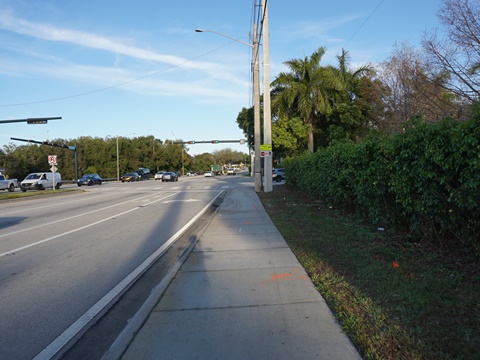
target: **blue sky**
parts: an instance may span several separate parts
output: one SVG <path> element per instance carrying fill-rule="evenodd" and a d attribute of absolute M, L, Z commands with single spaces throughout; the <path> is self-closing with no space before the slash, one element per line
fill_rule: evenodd
<path fill-rule="evenodd" d="M 48 125 L 28 125 L 24 123 L 0 124 L 0 148 L 11 142 L 10 137 L 35 140 L 74 139 L 81 136 L 102 137 L 129 137 L 154 135 L 158 139 L 209 140 L 235 140 L 245 137 L 235 122 L 242 107 L 252 107 L 251 60 L 251 47 L 213 33 L 195 33 L 196 27 L 211 30 L 248 42 L 253 22 L 254 0 L 168 0 L 80 0 L 0 0 L 0 120 L 61 116 L 62 120 L 49 121 Z M 418 47 L 424 32 L 438 26 L 439 0 L 344 0 L 330 1 L 308 0 L 269 0 L 268 5 L 270 41 L 270 68 L 272 81 L 280 71 L 284 71 L 283 61 L 309 56 L 322 45 L 327 49 L 323 64 L 335 64 L 335 58 L 344 47 L 350 53 L 351 65 L 382 62 L 388 59 L 395 43 L 405 42 Z M 248 152 L 246 145 L 235 144 L 203 145 L 189 145 L 189 153 L 194 155 L 228 147 L 238 151 Z M 19 146 L 27 143 L 13 142 Z"/>

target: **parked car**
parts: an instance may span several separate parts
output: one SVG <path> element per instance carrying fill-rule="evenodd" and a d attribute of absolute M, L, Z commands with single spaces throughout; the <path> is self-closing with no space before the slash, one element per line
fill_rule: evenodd
<path fill-rule="evenodd" d="M 101 185 L 103 181 L 101 177 L 97 174 L 84 174 L 79 180 L 78 178 L 77 184 L 79 187 L 83 185 L 91 186 L 96 184 Z"/>
<path fill-rule="evenodd" d="M 204 171 L 200 170 L 196 172 L 196 175 L 204 175 Z"/>
<path fill-rule="evenodd" d="M 236 173 L 235 169 L 231 168 L 230 167 L 227 171 L 227 175 L 236 175 Z"/>
<path fill-rule="evenodd" d="M 191 171 L 189 172 L 187 172 L 187 176 L 196 176 L 197 174 L 195 172 Z"/>
<path fill-rule="evenodd" d="M 284 168 L 276 168 L 272 169 L 272 179 L 278 182 L 279 182 L 285 179 L 285 175 Z"/>
<path fill-rule="evenodd" d="M 178 177 L 177 173 L 173 172 L 165 172 L 162 177 L 162 182 L 169 181 L 171 182 L 178 181 Z"/>
<path fill-rule="evenodd" d="M 207 177 L 213 177 L 214 175 L 215 174 L 211 171 L 208 171 L 204 173 L 204 176 Z"/>
<path fill-rule="evenodd" d="M 159 171 L 155 173 L 154 178 L 156 180 L 162 180 L 163 174 L 166 172 L 164 171 Z"/>
<path fill-rule="evenodd" d="M 125 173 L 120 179 L 122 183 L 125 182 L 129 182 L 138 181 L 140 180 L 140 176 L 135 172 L 127 172 L 129 173 Z"/>

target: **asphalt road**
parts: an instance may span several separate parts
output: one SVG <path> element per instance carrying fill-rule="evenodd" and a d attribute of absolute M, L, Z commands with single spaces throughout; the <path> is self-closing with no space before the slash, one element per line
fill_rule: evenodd
<path fill-rule="evenodd" d="M 81 187 L 84 191 L 73 194 L 31 198 L 0 204 L 0 359 L 49 359 L 55 357 L 60 349 L 79 334 L 115 302 L 123 290 L 136 280 L 188 227 L 195 223 L 201 214 L 211 205 L 215 198 L 232 187 L 252 182 L 250 178 L 238 175 L 233 177 L 222 176 L 213 178 L 195 177 L 181 177 L 178 182 L 166 183 L 152 180 L 133 183 L 105 183 L 101 186 Z"/>

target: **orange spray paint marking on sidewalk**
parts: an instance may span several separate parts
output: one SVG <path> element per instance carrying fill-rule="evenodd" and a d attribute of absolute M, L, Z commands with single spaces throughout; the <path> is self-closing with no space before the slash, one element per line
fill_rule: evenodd
<path fill-rule="evenodd" d="M 270 282 L 274 282 L 279 280 L 296 279 L 307 279 L 309 278 L 305 275 L 300 274 L 299 268 L 295 268 L 294 271 L 295 275 L 291 272 L 282 273 L 278 273 L 274 275 L 271 276 L 271 280 L 263 281 L 259 283 L 264 284 Z"/>

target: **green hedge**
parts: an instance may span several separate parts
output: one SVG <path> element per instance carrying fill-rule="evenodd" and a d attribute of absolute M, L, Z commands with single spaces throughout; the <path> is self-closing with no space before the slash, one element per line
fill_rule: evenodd
<path fill-rule="evenodd" d="M 362 213 L 366 218 L 375 223 L 387 223 L 406 231 L 415 238 L 428 238 L 447 246 L 480 248 L 480 119 L 476 118 L 466 122 L 459 122 L 448 118 L 432 125 L 417 119 L 409 122 L 403 133 L 388 137 L 373 137 L 359 144 L 339 143 L 316 152 L 285 160 L 283 164 L 287 173 L 287 185 L 317 197 Z"/>

